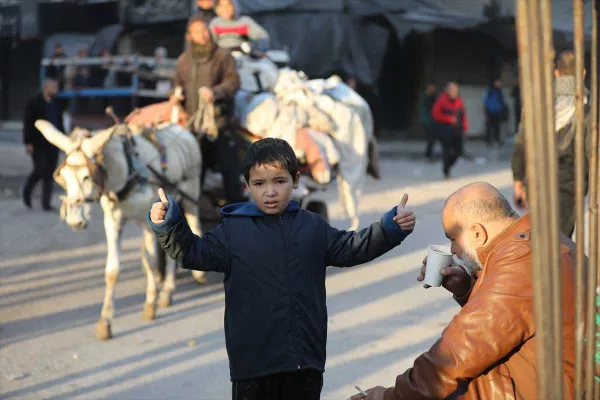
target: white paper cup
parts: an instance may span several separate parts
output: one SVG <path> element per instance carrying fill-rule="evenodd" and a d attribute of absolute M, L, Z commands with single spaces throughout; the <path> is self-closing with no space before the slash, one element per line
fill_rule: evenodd
<path fill-rule="evenodd" d="M 440 273 L 440 269 L 450 266 L 454 264 L 453 257 L 447 246 L 433 245 L 429 245 L 428 248 L 427 262 L 424 282 L 422 284 L 427 285 L 434 287 L 438 287 L 442 285 L 443 277 Z"/>

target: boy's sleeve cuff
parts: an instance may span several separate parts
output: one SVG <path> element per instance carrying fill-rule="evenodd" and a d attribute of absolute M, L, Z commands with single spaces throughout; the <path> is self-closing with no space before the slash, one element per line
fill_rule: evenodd
<path fill-rule="evenodd" d="M 403 229 L 399 227 L 397 223 L 393 219 L 397 212 L 397 206 L 383 215 L 382 222 L 383 228 L 388 239 L 392 244 L 397 245 L 401 243 L 411 232 L 404 231 Z"/>
<path fill-rule="evenodd" d="M 173 198 L 169 195 L 166 196 L 169 202 L 169 206 L 163 222 L 157 224 L 151 221 L 150 216 L 150 210 L 148 213 L 146 219 L 148 224 L 155 232 L 160 233 L 165 233 L 169 231 L 179 223 L 182 219 L 182 215 L 180 210 L 177 204 Z M 156 198 L 155 202 L 159 202 L 161 200 Z"/>

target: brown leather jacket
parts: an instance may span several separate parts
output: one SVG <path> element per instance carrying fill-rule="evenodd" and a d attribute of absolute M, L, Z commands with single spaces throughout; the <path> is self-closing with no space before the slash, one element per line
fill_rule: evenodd
<path fill-rule="evenodd" d="M 452 395 L 453 399 L 511 400 L 536 399 L 536 348 L 529 215 L 517 220 L 487 245 L 476 250 L 483 266 L 468 298 L 461 301 L 457 299 L 463 307 L 443 332 L 441 338 L 426 352 L 416 359 L 414 366 L 396 379 L 396 386 L 387 390 L 384 399 L 445 399 Z M 574 286 L 575 262 L 574 243 L 563 234 L 561 253 L 563 293 L 564 399 L 571 400 L 574 396 L 574 339 L 575 335 Z"/>

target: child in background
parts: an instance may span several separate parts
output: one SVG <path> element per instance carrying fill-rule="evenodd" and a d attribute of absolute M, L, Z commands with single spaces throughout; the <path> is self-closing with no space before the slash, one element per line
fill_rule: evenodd
<path fill-rule="evenodd" d="M 215 10 L 218 16 L 212 20 L 209 26 L 213 38 L 219 47 L 232 50 L 239 49 L 244 42 L 248 40 L 250 41 L 263 51 L 269 48 L 269 33 L 249 16 L 239 16 L 239 6 L 235 0 L 219 0 Z"/>
<path fill-rule="evenodd" d="M 292 147 L 282 139 L 266 138 L 253 143 L 245 155 L 244 173 L 253 202 L 230 205 L 222 208 L 222 224 L 200 237 L 193 234 L 174 200 L 159 189 L 160 200 L 153 205 L 148 216 L 148 222 L 168 255 L 185 269 L 220 272 L 224 274 L 225 302 L 225 332 L 232 384 L 232 398 L 248 400 L 318 400 L 322 389 L 326 354 L 327 318 L 325 280 L 327 266 L 350 267 L 371 261 L 396 247 L 413 231 L 416 219 L 413 213 L 405 209 L 408 197 L 405 193 L 400 205 L 387 212 L 381 220 L 358 232 L 343 231 L 331 227 L 322 217 L 302 209 L 297 201 L 291 200 L 291 196 L 299 181 L 298 163 Z"/>

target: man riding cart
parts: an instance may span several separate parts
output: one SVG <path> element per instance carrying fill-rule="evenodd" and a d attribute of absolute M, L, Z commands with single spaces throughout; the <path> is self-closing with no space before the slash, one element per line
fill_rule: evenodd
<path fill-rule="evenodd" d="M 217 167 L 222 174 L 226 200 L 231 203 L 244 201 L 243 191 L 240 179 L 240 168 L 236 150 L 236 145 L 232 137 L 233 127 L 232 122 L 234 97 L 240 86 L 240 83 L 234 59 L 227 50 L 219 48 L 212 39 L 206 23 L 199 19 L 190 19 L 187 28 L 186 39 L 189 45 L 184 53 L 178 58 L 174 80 L 175 86 L 181 88 L 183 96 L 175 100 L 183 100 L 186 113 L 195 120 L 189 122 L 191 128 L 201 141 L 203 164 L 201 181 L 205 178 L 207 169 Z M 214 118 L 206 118 L 207 114 Z"/>

